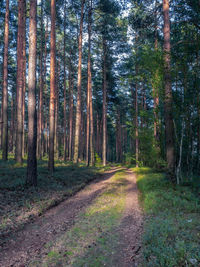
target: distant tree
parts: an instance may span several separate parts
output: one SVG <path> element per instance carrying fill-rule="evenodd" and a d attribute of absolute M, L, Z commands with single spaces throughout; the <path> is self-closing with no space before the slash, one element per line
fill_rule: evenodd
<path fill-rule="evenodd" d="M 83 32 L 83 28 L 84 10 L 85 0 L 82 0 L 81 5 L 81 9 L 80 28 L 78 44 L 79 57 L 78 66 L 78 76 L 77 95 L 76 114 L 75 132 L 74 151 L 74 160 L 73 158 L 74 163 L 78 163 L 79 154 L 80 136 L 81 118 L 81 87 L 82 69 L 82 44 Z"/>
<path fill-rule="evenodd" d="M 173 116 L 172 105 L 173 99 L 172 95 L 171 78 L 171 70 L 170 61 L 171 63 L 170 56 L 171 51 L 170 42 L 170 27 L 169 6 L 169 1 L 167 0 L 163 0 L 163 4 L 164 26 L 163 30 L 164 38 L 164 76 L 165 98 L 165 129 L 166 151 L 166 156 L 168 169 L 171 176 L 173 177 L 175 173 L 175 160 L 174 139 L 174 131 Z"/>
<path fill-rule="evenodd" d="M 4 33 L 4 50 L 3 69 L 3 88 L 2 95 L 3 93 L 2 100 L 2 121 L 3 125 L 2 138 L 2 149 L 3 151 L 2 156 L 3 160 L 5 160 L 6 161 L 8 157 L 8 55 L 9 35 L 9 0 L 6 0 L 6 7 Z"/>
<path fill-rule="evenodd" d="M 55 108 L 56 88 L 56 28 L 55 30 L 56 24 L 56 4 L 55 0 L 51 0 L 51 42 L 50 47 L 51 45 L 50 60 L 51 60 L 50 65 L 50 96 L 49 117 L 49 162 L 48 167 L 51 174 L 53 173 L 54 169 L 54 147 L 55 127 Z"/>
<path fill-rule="evenodd" d="M 89 165 L 93 166 L 94 164 L 94 152 L 93 141 L 94 137 L 93 124 L 93 112 L 92 93 L 92 82 L 91 63 L 91 40 L 92 28 L 91 30 L 92 24 L 92 0 L 89 0 L 88 17 L 88 75 L 87 94 L 87 124 L 86 143 L 86 159 L 87 165 Z"/>
<path fill-rule="evenodd" d="M 18 163 L 22 164 L 22 144 L 23 122 L 23 99 L 24 79 L 23 74 L 25 65 L 24 64 L 25 59 L 24 56 L 23 49 L 25 36 L 26 20 L 26 1 L 24 0 L 18 0 L 18 25 L 17 46 L 17 86 L 16 103 L 17 107 L 16 118 L 16 139 L 15 158 Z"/>
<path fill-rule="evenodd" d="M 29 59 L 28 82 L 28 150 L 27 173 L 27 177 L 26 184 L 31 185 L 37 186 L 37 161 L 36 157 L 37 139 L 37 124 L 36 101 L 36 59 L 37 37 L 37 0 L 30 0 L 29 29 Z"/>

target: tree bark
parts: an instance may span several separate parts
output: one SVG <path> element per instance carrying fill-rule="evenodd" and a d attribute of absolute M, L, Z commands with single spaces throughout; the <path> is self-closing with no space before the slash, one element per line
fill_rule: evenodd
<path fill-rule="evenodd" d="M 30 12 L 29 35 L 29 59 L 28 82 L 28 150 L 27 173 L 27 177 L 26 184 L 37 186 L 37 161 L 36 157 L 37 137 L 37 124 L 36 101 L 36 66 L 37 32 L 37 0 L 30 0 Z"/>
<path fill-rule="evenodd" d="M 45 37 L 44 54 L 44 81 L 43 79 L 44 85 L 44 105 L 45 109 L 44 114 L 44 129 L 45 127 L 44 136 L 44 142 L 43 151 L 43 155 L 48 154 L 48 136 L 47 132 L 48 126 L 48 100 L 47 89 L 46 74 L 46 70 L 47 52 L 47 47 L 48 29 L 48 15 L 46 21 Z"/>
<path fill-rule="evenodd" d="M 49 160 L 48 167 L 51 174 L 53 174 L 54 168 L 54 146 L 55 126 L 55 103 L 56 83 L 56 34 L 55 30 L 56 14 L 56 4 L 55 0 L 51 0 L 51 41 L 50 45 L 51 49 L 50 56 L 50 96 L 49 117 Z"/>
<path fill-rule="evenodd" d="M 22 143 L 23 123 L 23 114 L 22 110 L 23 106 L 22 100 L 23 102 L 23 84 L 24 86 L 23 77 L 24 63 L 23 46 L 25 35 L 26 15 L 26 1 L 24 0 L 18 0 L 18 26 L 17 47 L 17 97 L 16 124 L 16 144 L 15 157 L 16 161 L 20 164 L 22 164 Z"/>
<path fill-rule="evenodd" d="M 41 2 L 41 17 L 40 24 L 41 30 L 40 34 L 41 36 L 40 55 L 40 74 L 39 89 L 39 93 L 38 118 L 38 135 L 37 150 L 38 158 L 42 159 L 42 151 L 43 133 L 43 94 L 44 77 L 43 68 L 43 31 L 44 33 L 43 24 L 43 0 Z"/>
<path fill-rule="evenodd" d="M 73 131 L 73 78 L 71 62 L 71 58 L 70 57 L 69 68 L 69 159 L 71 162 L 72 158 L 72 145 L 73 141 L 72 143 Z"/>
<path fill-rule="evenodd" d="M 9 143 L 9 149 L 13 154 L 13 150 L 14 144 L 13 145 L 14 136 L 14 95 L 12 91 L 11 109 L 11 123 L 10 128 Z"/>
<path fill-rule="evenodd" d="M 140 166 L 139 165 L 139 138 L 138 123 L 138 82 L 136 82 L 135 91 L 135 140 L 136 156 L 136 167 Z M 137 74 L 137 69 L 136 72 Z"/>
<path fill-rule="evenodd" d="M 170 43 L 170 28 L 169 7 L 169 0 L 163 0 L 163 4 L 164 24 L 164 28 L 163 32 L 164 36 L 164 77 L 165 97 L 165 101 L 164 105 L 165 111 L 165 129 L 166 151 L 166 155 L 168 170 L 172 180 L 175 173 L 175 161 L 174 140 L 174 132 L 172 104 L 173 101 L 171 83 L 171 74 L 170 61 L 171 63 L 170 54 L 171 50 Z"/>
<path fill-rule="evenodd" d="M 153 87 L 153 91 L 154 105 L 154 137 L 156 144 L 157 148 L 158 147 L 159 137 L 159 119 L 158 115 L 159 101 L 159 96 L 158 89 L 154 83 Z M 158 1 L 156 0 L 155 5 L 155 39 L 155 45 L 154 43 L 155 49 L 155 53 L 158 49 L 158 21 L 157 15 L 158 17 L 157 11 Z M 158 70 L 156 70 L 155 73 L 155 80 L 157 80 L 158 76 Z"/>
<path fill-rule="evenodd" d="M 59 147 L 58 142 L 59 136 L 58 132 L 59 122 L 59 87 L 60 71 L 60 60 L 59 58 L 58 63 L 56 69 L 56 85 L 55 90 L 56 88 L 55 97 L 55 131 L 54 148 L 54 153 L 57 160 L 59 157 L 59 153 L 58 149 Z"/>
<path fill-rule="evenodd" d="M 22 131 L 23 129 L 22 134 L 22 158 L 24 158 L 25 152 L 25 102 L 26 86 L 26 38 L 24 38 L 23 47 L 23 57 L 24 61 L 23 68 L 23 87 L 22 104 L 22 122 L 23 126 Z M 25 33 L 24 33 L 26 36 L 26 26 L 25 29 Z"/>
<path fill-rule="evenodd" d="M 75 135 L 74 150 L 74 160 L 73 158 L 74 163 L 78 163 L 79 152 L 79 148 L 80 142 L 79 143 L 80 137 L 81 118 L 81 87 L 82 69 L 82 47 L 83 29 L 84 10 L 84 8 L 85 0 L 82 0 L 81 8 L 81 12 L 80 29 L 78 46 L 79 52 L 78 72 L 78 80 L 77 91 L 78 89 L 77 96 L 76 115 Z"/>
<path fill-rule="evenodd" d="M 92 95 L 92 82 L 91 63 L 91 44 L 92 24 L 92 0 L 91 0 L 89 4 L 88 17 L 88 75 L 87 94 L 87 120 L 86 139 L 86 162 L 89 167 L 89 165 L 93 166 L 94 164 L 94 156 L 93 137 L 93 132 L 94 134 L 93 127 L 93 114 Z"/>
<path fill-rule="evenodd" d="M 6 8 L 5 21 L 4 40 L 4 49 L 3 68 L 3 90 L 2 109 L 3 112 L 2 117 L 3 126 L 2 137 L 2 158 L 5 162 L 7 160 L 8 156 L 8 51 L 9 31 L 9 0 L 6 0 Z"/>
<path fill-rule="evenodd" d="M 107 149 L 106 151 L 107 145 L 107 76 L 106 59 L 106 55 L 107 51 L 106 42 L 105 38 L 103 36 L 103 109 L 102 113 L 103 119 L 103 139 L 102 150 L 103 166 L 106 166 L 106 159 Z"/>
<path fill-rule="evenodd" d="M 64 133 L 63 137 L 64 153 L 64 161 L 66 161 L 67 155 L 67 150 L 66 152 L 67 147 L 66 142 L 66 126 L 67 124 L 66 119 L 67 121 L 66 114 L 66 65 L 65 67 L 66 63 L 66 51 L 65 53 L 66 47 L 66 0 L 64 3 L 64 43 L 63 50 L 64 66 L 64 104 L 63 108 L 64 118 L 63 117 L 64 121 L 63 126 Z"/>

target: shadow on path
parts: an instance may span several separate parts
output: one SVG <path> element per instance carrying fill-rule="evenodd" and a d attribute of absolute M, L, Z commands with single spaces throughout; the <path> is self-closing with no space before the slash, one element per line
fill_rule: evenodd
<path fill-rule="evenodd" d="M 91 183 L 82 190 L 72 197 L 66 200 L 57 206 L 53 208 L 48 211 L 34 222 L 25 226 L 23 230 L 16 233 L 11 237 L 7 240 L 3 247 L 0 251 L 0 267 L 17 266 L 26 266 L 27 261 L 41 254 L 44 250 L 45 244 L 54 240 L 61 235 L 65 231 L 67 231 L 74 225 L 77 215 L 85 209 L 105 188 L 110 178 L 121 168 L 115 168 L 105 173 L 102 179 L 97 179 Z"/>

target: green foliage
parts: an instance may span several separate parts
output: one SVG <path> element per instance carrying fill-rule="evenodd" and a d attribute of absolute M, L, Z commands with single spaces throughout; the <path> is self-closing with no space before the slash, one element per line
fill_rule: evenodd
<path fill-rule="evenodd" d="M 124 158 L 124 162 L 127 166 L 128 165 L 134 164 L 135 160 L 135 159 L 134 155 L 130 152 L 126 152 L 128 153 L 125 153 Z"/>
<path fill-rule="evenodd" d="M 136 171 L 138 177 L 137 181 L 138 187 L 142 194 L 141 198 L 143 204 L 144 210 L 148 216 L 144 228 L 143 244 L 144 266 L 153 266 L 164 267 L 169 266 L 173 267 L 186 266 L 199 266 L 200 261 L 199 238 L 199 223 L 200 217 L 199 213 L 200 209 L 200 204 L 199 199 L 189 188 L 181 186 L 174 186 L 166 179 L 164 174 L 152 172 L 152 169 L 146 168 L 133 169 Z"/>
<path fill-rule="evenodd" d="M 96 165 L 101 165 L 102 163 L 102 161 L 99 155 L 97 154 L 99 153 L 95 153 L 95 161 Z"/>

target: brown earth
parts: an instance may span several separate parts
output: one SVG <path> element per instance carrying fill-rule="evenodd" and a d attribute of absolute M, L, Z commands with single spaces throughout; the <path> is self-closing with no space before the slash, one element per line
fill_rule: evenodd
<path fill-rule="evenodd" d="M 114 168 L 106 173 L 101 180 L 96 180 L 72 197 L 53 208 L 48 211 L 34 222 L 27 225 L 23 230 L 13 234 L 13 236 L 6 240 L 3 246 L 0 250 L 0 267 L 19 266 L 29 266 L 30 259 L 36 258 L 47 253 L 45 246 L 46 243 L 52 242 L 72 227 L 79 213 L 84 211 L 93 201 L 101 193 L 105 190 L 107 185 L 112 177 L 120 168 Z M 114 257 L 114 266 L 126 267 L 131 266 L 138 266 L 141 260 L 141 239 L 143 219 L 142 212 L 138 200 L 138 190 L 136 184 L 136 179 L 135 174 L 131 171 L 127 169 L 125 178 L 128 182 L 127 188 L 126 207 L 121 223 L 118 230 L 121 236 L 119 251 L 116 251 L 116 257 Z"/>
<path fill-rule="evenodd" d="M 141 238 L 143 230 L 143 216 L 141 208 L 139 203 L 138 196 L 139 193 L 137 188 L 136 181 L 136 175 L 130 170 L 126 170 L 126 179 L 128 182 L 127 189 L 126 202 L 126 206 L 124 214 L 120 225 L 118 230 L 121 237 L 120 242 L 120 246 L 118 251 L 116 254 L 116 259 L 114 263 L 116 267 L 131 267 L 141 266 L 142 258 L 141 254 L 142 250 Z"/>

